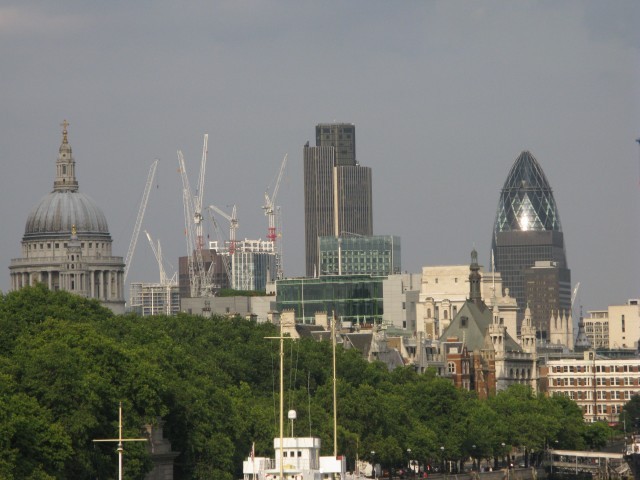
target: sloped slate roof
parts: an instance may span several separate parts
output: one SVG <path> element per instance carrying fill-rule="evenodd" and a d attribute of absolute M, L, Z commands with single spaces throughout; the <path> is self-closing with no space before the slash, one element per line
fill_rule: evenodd
<path fill-rule="evenodd" d="M 462 306 L 455 317 L 439 339 L 446 342 L 447 338 L 456 337 L 466 345 L 469 351 L 473 351 L 480 350 L 485 348 L 485 334 L 489 326 L 492 322 L 493 315 L 491 310 L 485 306 L 482 310 L 474 303 L 468 300 Z M 522 351 L 519 345 L 507 331 L 505 341 L 505 351 Z M 466 327 L 462 326 L 463 317 L 466 317 Z"/>

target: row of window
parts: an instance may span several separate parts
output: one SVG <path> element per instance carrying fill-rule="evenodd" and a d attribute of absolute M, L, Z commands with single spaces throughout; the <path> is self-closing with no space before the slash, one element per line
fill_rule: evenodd
<path fill-rule="evenodd" d="M 629 377 L 613 377 L 609 378 L 601 377 L 596 377 L 595 381 L 597 386 L 633 386 L 640 385 L 640 379 Z M 589 386 L 593 385 L 593 379 L 590 377 L 585 377 L 579 378 L 572 377 L 568 378 L 549 378 L 549 386 Z"/>
<path fill-rule="evenodd" d="M 640 365 L 630 365 L 627 364 L 623 365 L 595 365 L 595 373 L 611 373 L 640 372 Z M 590 365 L 565 365 L 561 366 L 551 366 L 551 372 L 556 373 L 584 373 L 593 372 L 593 367 Z"/>
<path fill-rule="evenodd" d="M 44 242 L 39 244 L 29 244 L 28 247 L 29 250 L 33 249 L 34 250 L 38 250 L 36 249 L 44 250 Z M 101 243 L 96 243 L 96 248 L 105 248 L 105 243 L 103 242 Z M 53 249 L 59 249 L 61 245 L 57 242 L 53 244 Z M 46 247 L 49 251 L 52 247 L 52 243 L 48 242 L 50 243 L 46 243 Z M 89 242 L 88 247 L 89 249 L 93 248 L 93 242 Z M 67 248 L 69 243 L 63 243 L 63 248 Z M 85 244 L 83 241 L 81 244 L 81 248 L 85 248 Z"/>
<path fill-rule="evenodd" d="M 638 392 L 631 390 L 627 390 L 623 391 L 596 391 L 596 400 L 628 400 Z M 593 390 L 572 390 L 570 391 L 554 391 L 552 395 L 559 395 L 564 396 L 573 400 L 593 400 Z"/>

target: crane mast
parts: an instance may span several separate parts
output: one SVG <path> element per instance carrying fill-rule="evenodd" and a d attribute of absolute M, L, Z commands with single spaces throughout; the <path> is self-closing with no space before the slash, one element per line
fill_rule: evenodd
<path fill-rule="evenodd" d="M 177 275 L 175 271 L 173 275 L 169 280 L 164 267 L 160 241 L 157 242 L 157 248 L 149 233 L 145 229 L 145 233 L 148 239 L 149 243 L 158 263 L 160 278 L 160 287 L 163 291 L 163 314 L 168 315 L 172 315 L 172 287 L 177 286 Z"/>
<path fill-rule="evenodd" d="M 236 205 L 233 205 L 231 215 L 229 215 L 214 205 L 210 205 L 208 208 L 214 211 L 223 217 L 228 221 L 230 225 L 229 234 L 229 253 L 231 256 L 235 252 L 237 235 L 236 234 L 239 224 L 237 218 L 237 212 Z"/>
<path fill-rule="evenodd" d="M 204 244 L 203 239 L 203 223 L 202 208 L 204 191 L 205 175 L 208 150 L 208 134 L 204 134 L 203 146 L 197 192 L 196 196 L 194 198 L 194 222 L 196 226 L 196 236 L 198 248 L 202 250 Z"/>
<path fill-rule="evenodd" d="M 276 242 L 277 235 L 276 231 L 275 208 L 275 202 L 286 165 L 288 154 L 287 154 L 282 161 L 277 179 L 271 197 L 266 190 L 264 195 L 265 199 L 265 203 L 263 207 L 265 214 L 268 218 L 268 230 L 267 239 L 273 242 Z"/>
<path fill-rule="evenodd" d="M 126 281 L 130 265 L 132 261 L 138 238 L 143 218 L 145 213 L 150 191 L 157 166 L 159 160 L 157 158 L 152 164 L 149 170 L 141 202 L 139 207 L 136 221 L 125 260 L 124 279 L 124 283 Z"/>
<path fill-rule="evenodd" d="M 185 237 L 187 245 L 187 255 L 191 297 L 208 296 L 212 294 L 208 273 L 205 269 L 202 253 L 203 246 L 202 229 L 202 202 L 204 186 L 204 173 L 206 166 L 208 136 L 206 133 L 204 137 L 203 153 L 199 179 L 197 196 L 193 195 L 188 178 L 183 155 L 181 151 L 177 151 L 179 167 L 183 188 L 183 201 L 185 225 Z"/>
<path fill-rule="evenodd" d="M 233 256 L 229 250 L 229 255 L 221 255 L 222 262 L 223 264 L 230 288 L 234 288 L 233 275 L 232 273 L 233 269 L 233 265 L 229 265 L 230 258 L 233 263 Z M 213 211 L 217 211 L 215 206 L 210 206 L 207 210 L 217 238 L 219 247 L 220 249 L 224 243 L 220 229 L 213 215 Z M 214 264 L 212 261 L 210 268 L 212 271 Z M 217 212 L 224 216 L 225 214 L 221 212 Z M 211 271 L 210 276 L 213 276 Z"/>
<path fill-rule="evenodd" d="M 281 241 L 276 242 L 278 236 L 281 236 L 281 231 L 277 230 L 280 228 L 280 222 L 277 223 L 276 216 L 280 214 L 279 207 L 276 212 L 275 203 L 288 158 L 288 154 L 286 154 L 283 159 L 273 191 L 270 197 L 266 190 L 264 195 L 265 201 L 263 207 L 265 214 L 268 218 L 268 228 L 267 239 L 274 243 L 273 245 L 276 257 L 276 278 L 283 278 L 282 259 L 282 245 Z"/>

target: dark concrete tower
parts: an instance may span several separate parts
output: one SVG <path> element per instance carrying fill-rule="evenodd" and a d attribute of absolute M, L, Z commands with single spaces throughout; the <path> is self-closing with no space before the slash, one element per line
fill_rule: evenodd
<path fill-rule="evenodd" d="M 316 147 L 310 147 L 308 143 L 304 146 L 304 187 L 306 276 L 311 277 L 319 273 L 318 262 L 319 253 L 318 236 L 339 236 L 345 233 L 366 236 L 373 235 L 372 194 L 372 177 L 371 168 L 360 166 L 355 157 L 355 126 L 351 124 L 318 124 L 316 128 Z"/>
<path fill-rule="evenodd" d="M 509 173 L 500 194 L 492 239 L 492 250 L 495 257 L 495 269 L 501 273 L 504 287 L 510 289 L 510 295 L 516 298 L 520 311 L 520 320 L 528 304 L 531 310 L 531 318 L 540 338 L 547 339 L 552 308 L 570 313 L 571 284 L 560 219 L 551 187 L 540 165 L 530 152 L 524 150 L 516 160 Z"/>

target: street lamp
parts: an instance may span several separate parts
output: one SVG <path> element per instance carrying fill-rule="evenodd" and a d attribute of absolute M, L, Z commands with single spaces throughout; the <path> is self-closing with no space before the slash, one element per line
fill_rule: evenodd
<path fill-rule="evenodd" d="M 502 460 L 503 466 L 504 468 L 505 460 L 505 446 L 506 446 L 504 442 L 501 443 L 502 449 L 502 451 L 501 452 L 503 456 Z"/>
<path fill-rule="evenodd" d="M 408 462 L 407 465 L 408 467 L 411 471 L 411 476 L 413 476 L 413 470 L 411 462 L 411 449 L 409 448 L 407 448 L 407 458 Z"/>
<path fill-rule="evenodd" d="M 442 446 L 440 448 L 441 452 L 442 462 L 442 471 L 444 475 L 446 469 L 445 464 L 444 452 L 445 448 L 446 447 Z"/>
<path fill-rule="evenodd" d="M 472 456 L 473 462 L 472 469 L 475 470 L 479 470 L 479 469 L 476 465 L 476 446 L 474 443 L 472 446 Z"/>
<path fill-rule="evenodd" d="M 375 451 L 372 450 L 371 453 L 372 466 L 373 474 L 374 478 L 377 478 L 377 474 L 375 466 L 375 461 L 374 459 L 375 455 Z"/>

